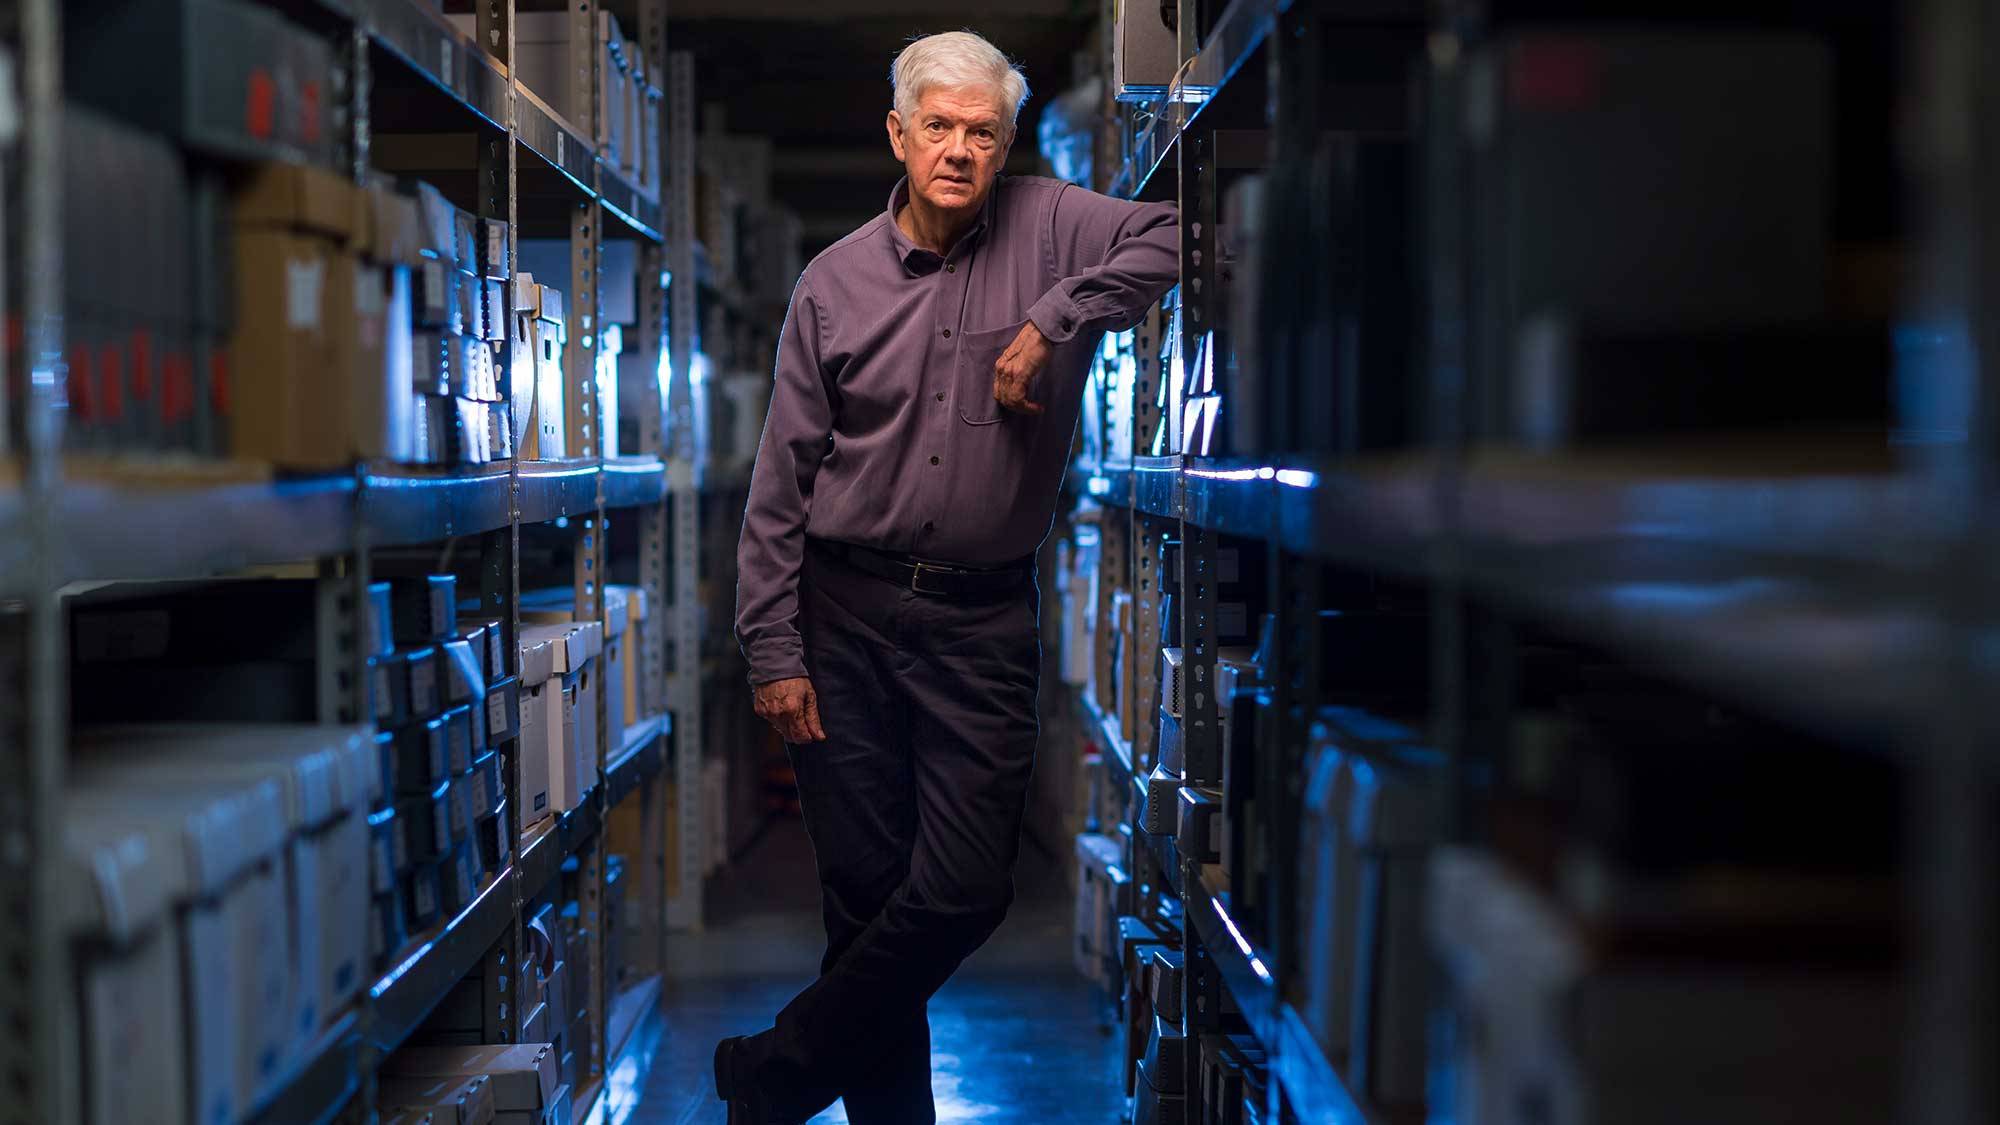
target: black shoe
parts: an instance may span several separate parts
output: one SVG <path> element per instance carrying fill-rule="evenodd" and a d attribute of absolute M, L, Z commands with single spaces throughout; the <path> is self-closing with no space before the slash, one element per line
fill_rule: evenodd
<path fill-rule="evenodd" d="M 718 1098 L 726 1103 L 728 1108 L 727 1125 L 761 1125 L 762 1116 L 758 1111 L 754 1090 L 744 1081 L 741 1074 L 743 1037 L 727 1037 L 718 1042 L 714 1057 L 714 1072 Z"/>

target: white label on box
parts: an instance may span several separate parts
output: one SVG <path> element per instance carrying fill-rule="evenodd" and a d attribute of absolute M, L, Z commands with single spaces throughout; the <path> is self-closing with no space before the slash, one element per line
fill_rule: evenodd
<path fill-rule="evenodd" d="M 437 908 L 436 895 L 436 888 L 432 879 L 417 875 L 414 881 L 414 896 L 417 913 L 421 916 L 429 916 L 435 913 Z"/>
<path fill-rule="evenodd" d="M 556 131 L 555 159 L 555 163 L 559 166 L 564 162 L 564 156 L 565 134 L 559 127 Z"/>
<path fill-rule="evenodd" d="M 503 691 L 493 691 L 487 696 L 486 709 L 487 730 L 488 734 L 487 741 L 489 747 L 497 739 L 503 736 L 510 726 L 507 720 L 506 707 L 507 693 Z"/>
<path fill-rule="evenodd" d="M 319 327 L 324 276 L 322 263 L 316 260 L 287 261 L 286 289 L 287 327 L 294 329 L 315 329 Z"/>
<path fill-rule="evenodd" d="M 490 806 L 485 769 L 475 769 L 469 776 L 471 813 L 474 817 L 483 816 Z"/>
<path fill-rule="evenodd" d="M 387 665 L 375 662 L 371 667 L 372 714 L 378 719 L 385 719 L 391 716 L 389 708 L 393 698 L 391 691 Z"/>
<path fill-rule="evenodd" d="M 449 83 L 453 80 L 453 72 L 452 68 L 453 54 L 452 43 L 449 38 L 443 38 L 440 43 L 440 54 L 439 58 L 440 68 L 439 74 Z"/>

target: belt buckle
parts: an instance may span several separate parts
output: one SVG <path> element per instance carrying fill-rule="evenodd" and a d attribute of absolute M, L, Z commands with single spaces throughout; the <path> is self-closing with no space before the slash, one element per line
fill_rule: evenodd
<path fill-rule="evenodd" d="M 923 573 L 928 569 L 935 573 L 946 573 L 942 568 L 931 566 L 927 568 L 927 564 L 919 561 L 912 564 L 913 568 L 910 590 L 914 593 L 921 595 L 944 596 L 948 594 L 949 590 L 939 589 L 927 589 L 922 586 L 921 581 Z"/>

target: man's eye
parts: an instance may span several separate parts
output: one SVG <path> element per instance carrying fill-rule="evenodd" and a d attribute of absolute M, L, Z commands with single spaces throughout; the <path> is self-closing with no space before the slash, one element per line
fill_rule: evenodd
<path fill-rule="evenodd" d="M 944 130 L 942 123 L 935 121 L 931 121 L 927 126 L 928 131 L 934 134 L 940 133 Z"/>

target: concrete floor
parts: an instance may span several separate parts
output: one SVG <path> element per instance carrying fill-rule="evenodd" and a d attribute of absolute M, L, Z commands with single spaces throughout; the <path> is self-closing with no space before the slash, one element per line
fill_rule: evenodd
<path fill-rule="evenodd" d="M 1118 1044 L 1112 1033 L 1112 1011 L 1071 968 L 1071 904 L 1055 861 L 1031 845 L 1024 845 L 1016 905 L 994 939 L 972 957 L 932 1001 L 933 1083 L 939 1122 L 979 1122 L 985 1125 L 1115 1125 L 1124 1114 Z M 707 930 L 675 938 L 666 1002 L 667 1031 L 638 1106 L 626 1125 L 720 1125 L 726 1118 L 711 1086 L 713 1044 L 724 1035 L 756 1032 L 815 974 L 823 940 L 810 846 L 800 822 L 788 819 L 775 825 L 742 860 L 714 882 Z M 845 1123 L 846 1115 L 838 1103 L 814 1123 Z"/>

